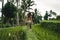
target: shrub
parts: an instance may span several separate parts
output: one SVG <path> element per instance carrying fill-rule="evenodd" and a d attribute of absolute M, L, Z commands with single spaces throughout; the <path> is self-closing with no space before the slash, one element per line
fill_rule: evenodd
<path fill-rule="evenodd" d="M 60 32 L 60 22 L 58 21 L 42 21 L 41 23 L 41 27 L 43 27 L 49 29 L 58 33 Z"/>
<path fill-rule="evenodd" d="M 60 20 L 60 15 L 58 16 L 57 16 L 56 20 Z"/>

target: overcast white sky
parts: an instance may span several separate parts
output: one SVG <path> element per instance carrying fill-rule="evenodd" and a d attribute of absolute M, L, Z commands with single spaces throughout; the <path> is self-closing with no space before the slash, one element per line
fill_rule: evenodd
<path fill-rule="evenodd" d="M 39 13 L 40 11 L 42 15 L 44 15 L 46 10 L 48 11 L 52 10 L 59 14 L 60 14 L 60 0 L 34 0 L 36 5 L 35 5 L 31 8 L 35 9 L 36 7 L 39 11 Z M 1 1 L 0 3 L 0 9 L 1 7 Z M 0 14 L 1 16 L 1 12 Z M 5 0 L 5 1 L 6 1 L 7 0 Z"/>
<path fill-rule="evenodd" d="M 60 12 L 60 0 L 34 0 L 37 5 L 36 6 L 41 13 L 43 15 L 44 15 L 46 10 L 48 11 L 52 10 L 59 14 Z"/>

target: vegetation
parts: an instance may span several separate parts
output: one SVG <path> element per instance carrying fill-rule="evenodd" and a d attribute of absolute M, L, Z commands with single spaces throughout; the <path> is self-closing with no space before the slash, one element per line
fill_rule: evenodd
<path fill-rule="evenodd" d="M 55 18 L 52 16 L 54 16 L 56 17 L 57 13 L 51 10 L 50 11 L 49 13 L 47 10 L 44 16 L 44 20 L 49 20 L 48 19 L 51 20 L 55 20 L 57 18 Z M 48 17 L 50 17 L 54 18 L 50 18 Z"/>
<path fill-rule="evenodd" d="M 60 35 L 56 34 L 55 32 L 51 31 L 48 29 L 41 27 L 40 24 L 35 24 L 37 25 L 33 25 L 32 29 L 34 33 L 35 32 L 36 37 L 40 40 L 60 40 Z"/>
<path fill-rule="evenodd" d="M 60 21 L 42 21 L 41 23 L 41 27 L 49 29 L 55 32 L 60 33 Z"/>
<path fill-rule="evenodd" d="M 21 8 L 23 12 L 22 11 L 23 15 L 23 20 L 25 17 L 26 12 L 31 12 L 28 10 L 33 9 L 30 7 L 34 5 L 34 1 L 30 0 L 22 0 L 22 3 Z"/>
<path fill-rule="evenodd" d="M 41 27 L 40 24 L 34 24 L 36 25 L 32 25 L 32 29 L 28 29 L 27 26 L 19 26 L 7 28 L 0 28 L 0 40 L 46 40 L 44 39 L 49 40 L 59 40 L 60 39 L 60 35 L 54 32 L 49 29 Z"/>
<path fill-rule="evenodd" d="M 44 17 L 44 20 L 48 20 L 48 15 L 49 17 L 48 12 L 47 10 L 46 13 Z"/>
<path fill-rule="evenodd" d="M 50 15 L 52 15 L 56 16 L 57 15 L 55 11 L 54 13 L 51 9 L 50 11 Z"/>
<path fill-rule="evenodd" d="M 17 9 L 12 3 L 9 2 L 7 3 L 6 4 L 2 9 L 2 10 L 4 17 L 4 23 L 12 23 L 11 20 L 11 19 L 15 20 L 14 19 L 16 15 Z M 8 20 L 7 21 L 7 19 L 8 19 Z"/>
<path fill-rule="evenodd" d="M 47 10 L 43 18 L 44 18 L 44 20 L 42 20 L 42 17 L 41 14 L 38 12 L 39 10 L 36 8 L 33 10 L 33 8 L 30 7 L 36 4 L 34 2 L 33 0 L 21 0 L 21 3 L 20 0 L 10 0 L 11 1 L 7 0 L 7 3 L 5 5 L 3 5 L 4 4 L 4 2 L 2 2 L 2 17 L 1 18 L 2 18 L 2 20 L 0 20 L 0 40 L 60 40 L 60 16 L 57 16 L 57 13 L 51 10 L 48 12 Z M 25 25 L 26 23 L 25 23 L 25 14 L 27 14 L 28 18 L 26 18 L 27 19 L 27 25 Z M 56 17 L 56 19 L 54 17 L 52 19 L 50 18 L 50 20 L 48 20 L 49 19 L 49 17 L 55 16 Z M 33 10 L 34 12 L 31 12 L 30 10 Z M 32 27 L 29 29 L 30 26 Z M 20 5 L 20 3 L 22 4 Z M 15 3 L 16 3 L 16 6 Z M 30 18 L 31 15 L 31 18 Z M 32 23 L 34 23 L 32 24 Z M 21 25 L 21 24 L 23 24 Z M 29 24 L 31 24 L 29 25 Z M 3 26 L 1 27 L 1 26 Z M 4 0 L 3 0 L 4 1 Z M 16 2 L 15 2 L 16 1 Z M 56 16 L 57 16 L 57 17 Z M 32 19 L 32 20 L 31 20 Z"/>
<path fill-rule="evenodd" d="M 60 15 L 58 15 L 56 19 L 56 20 L 60 20 Z"/>
<path fill-rule="evenodd" d="M 22 30 L 22 28 L 17 26 L 17 27 L 4 28 L 0 28 L 0 40 L 26 40 L 25 37 L 26 34 L 25 31 Z"/>
<path fill-rule="evenodd" d="M 42 16 L 40 15 L 39 17 L 38 13 L 39 14 L 37 9 L 35 9 L 32 15 L 32 20 L 34 24 L 40 23 L 40 20 L 42 20 Z"/>

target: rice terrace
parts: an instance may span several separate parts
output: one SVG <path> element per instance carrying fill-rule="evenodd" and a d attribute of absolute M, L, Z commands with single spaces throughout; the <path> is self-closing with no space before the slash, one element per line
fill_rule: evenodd
<path fill-rule="evenodd" d="M 60 13 L 59 15 L 60 11 L 59 8 L 60 10 L 59 4 L 60 6 L 60 1 L 58 0 L 0 0 L 0 40 L 60 40 Z"/>

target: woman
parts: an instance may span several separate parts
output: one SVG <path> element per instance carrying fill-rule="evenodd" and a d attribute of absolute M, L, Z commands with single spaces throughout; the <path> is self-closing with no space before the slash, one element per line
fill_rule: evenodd
<path fill-rule="evenodd" d="M 32 16 L 30 12 L 29 12 L 26 17 L 26 18 L 25 22 L 27 26 L 28 24 L 31 30 L 32 19 Z"/>

